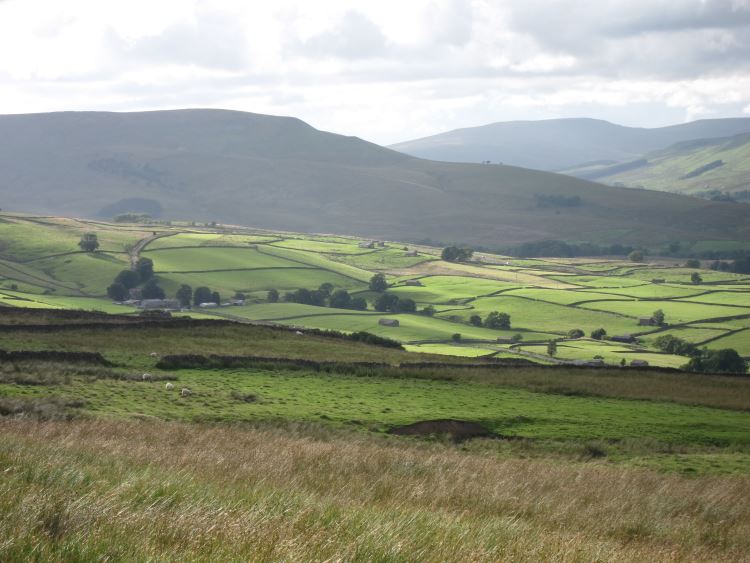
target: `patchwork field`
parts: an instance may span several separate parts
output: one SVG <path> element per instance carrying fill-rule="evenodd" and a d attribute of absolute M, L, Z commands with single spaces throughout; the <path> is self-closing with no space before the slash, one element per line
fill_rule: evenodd
<path fill-rule="evenodd" d="M 608 363 L 619 363 L 623 354 L 658 366 L 680 367 L 690 358 L 659 353 L 654 343 L 659 335 L 672 335 L 713 349 L 726 343 L 748 355 L 750 333 L 741 329 L 750 326 L 750 280 L 741 275 L 611 259 L 520 259 L 481 253 L 471 264 L 440 261 L 440 249 L 387 242 L 363 249 L 358 238 L 260 231 L 240 228 L 163 225 L 128 225 L 67 219 L 3 214 L 0 219 L 0 305 L 15 307 L 81 309 L 136 315 L 136 308 L 114 304 L 104 297 L 115 276 L 130 265 L 132 253 L 152 260 L 158 285 L 172 298 L 182 284 L 208 287 L 226 301 L 238 292 L 245 294 L 245 305 L 181 313 L 248 322 L 260 321 L 347 332 L 366 331 L 410 345 L 409 349 L 469 357 L 515 357 L 533 361 L 562 363 L 601 357 Z M 367 311 L 344 310 L 309 304 L 283 302 L 284 294 L 302 288 L 312 291 L 325 283 L 367 300 Z M 374 311 L 379 294 L 367 288 L 373 274 L 382 272 L 390 286 L 386 292 L 416 303 L 416 312 Z M 637 342 L 595 345 L 568 339 L 568 332 L 580 329 L 587 337 L 596 329 L 605 329 L 606 337 L 635 334 Z M 76 243 L 85 232 L 96 233 L 101 247 L 94 253 L 82 252 Z M 510 328 L 490 328 L 482 325 L 492 312 L 510 314 Z M 659 308 L 665 313 L 666 326 L 642 326 L 638 318 L 651 316 Z M 561 344 L 554 359 L 546 353 L 546 342 L 556 340 Z M 279 303 L 267 302 L 268 290 L 277 290 L 282 297 Z M 703 284 L 693 284 L 690 274 L 700 272 Z M 382 319 L 398 320 L 398 327 L 380 325 Z"/>

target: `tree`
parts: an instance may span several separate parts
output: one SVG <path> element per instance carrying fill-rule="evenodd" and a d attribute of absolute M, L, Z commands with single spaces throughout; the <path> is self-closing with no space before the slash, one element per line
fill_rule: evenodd
<path fill-rule="evenodd" d="M 83 251 L 88 252 L 93 252 L 99 248 L 99 244 L 97 236 L 95 233 L 84 233 L 79 241 L 78 245 Z"/>
<path fill-rule="evenodd" d="M 165 294 L 164 290 L 160 287 L 155 279 L 151 279 L 143 286 L 141 294 L 143 299 L 165 299 Z"/>
<path fill-rule="evenodd" d="M 367 302 L 365 298 L 361 297 L 357 297 L 352 300 L 350 304 L 350 308 L 354 310 L 367 310 Z"/>
<path fill-rule="evenodd" d="M 219 305 L 221 304 L 221 300 L 220 295 L 217 291 L 213 291 L 211 295 L 211 301 L 216 304 Z"/>
<path fill-rule="evenodd" d="M 351 302 L 352 300 L 350 295 L 347 291 L 343 289 L 339 289 L 334 292 L 330 297 L 329 306 L 333 308 L 347 309 L 351 307 Z"/>
<path fill-rule="evenodd" d="M 628 259 L 633 262 L 643 262 L 645 255 L 643 251 L 641 250 L 634 250 L 628 254 Z"/>
<path fill-rule="evenodd" d="M 457 262 L 466 261 L 470 260 L 473 254 L 473 250 L 468 248 L 453 246 L 448 246 L 443 249 L 441 256 L 443 260 L 451 262 Z"/>
<path fill-rule="evenodd" d="M 372 276 L 369 283 L 369 287 L 371 291 L 379 292 L 384 292 L 388 288 L 388 284 L 384 274 L 379 273 Z"/>
<path fill-rule="evenodd" d="M 605 329 L 603 328 L 599 328 L 594 330 L 593 330 L 590 335 L 592 339 L 598 340 L 602 340 L 607 333 Z"/>
<path fill-rule="evenodd" d="M 125 301 L 128 297 L 128 290 L 123 284 L 115 282 L 107 288 L 107 293 L 108 297 L 115 301 Z"/>
<path fill-rule="evenodd" d="M 736 350 L 732 349 L 710 350 L 703 350 L 702 355 L 692 358 L 685 368 L 689 371 L 717 373 L 732 373 L 745 374 L 747 371 L 747 363 L 739 354 Z"/>
<path fill-rule="evenodd" d="M 375 302 L 374 307 L 376 311 L 395 311 L 399 300 L 399 298 L 395 295 L 387 293 L 382 293 Z"/>
<path fill-rule="evenodd" d="M 516 333 L 511 337 L 511 341 L 515 343 L 519 342 L 523 340 L 523 335 L 520 333 Z"/>
<path fill-rule="evenodd" d="M 557 350 L 557 343 L 555 340 L 551 340 L 548 342 L 547 349 L 547 354 L 552 357 L 556 356 Z"/>
<path fill-rule="evenodd" d="M 243 293 L 239 291 L 236 291 L 233 297 L 234 300 L 241 301 L 245 301 L 246 299 L 246 295 Z"/>
<path fill-rule="evenodd" d="M 436 309 L 433 305 L 429 304 L 423 308 L 420 312 L 423 315 L 431 317 L 436 313 Z"/>
<path fill-rule="evenodd" d="M 130 289 L 135 287 L 141 282 L 140 277 L 138 273 L 134 271 L 130 270 L 123 270 L 115 277 L 114 283 L 119 283 L 123 285 L 126 289 Z"/>
<path fill-rule="evenodd" d="M 502 313 L 495 311 L 488 314 L 484 322 L 484 326 L 491 329 L 511 329 L 511 320 L 510 316 L 506 313 Z"/>
<path fill-rule="evenodd" d="M 693 272 L 691 275 L 691 282 L 696 285 L 701 284 L 703 280 L 702 279 L 701 275 L 697 272 Z"/>
<path fill-rule="evenodd" d="M 192 298 L 193 292 L 192 287 L 186 284 L 182 284 L 176 293 L 176 298 L 180 303 L 181 307 L 186 308 L 190 306 Z"/>
<path fill-rule="evenodd" d="M 653 321 L 659 326 L 663 326 L 665 323 L 665 313 L 660 309 L 659 309 L 655 311 L 654 312 L 652 316 Z"/>
<path fill-rule="evenodd" d="M 205 286 L 200 287 L 196 288 L 193 294 L 193 303 L 197 306 L 203 303 L 211 302 L 212 296 L 211 289 Z"/>
<path fill-rule="evenodd" d="M 328 282 L 325 282 L 319 286 L 318 291 L 326 298 L 330 297 L 332 293 L 334 288 L 333 284 L 332 284 Z"/>
<path fill-rule="evenodd" d="M 480 316 L 476 314 L 470 316 L 469 320 L 470 324 L 474 326 L 481 327 L 482 325 L 482 320 Z"/>
<path fill-rule="evenodd" d="M 154 273 L 153 268 L 153 261 L 148 258 L 139 258 L 136 264 L 135 270 L 139 275 L 142 282 L 147 281 L 152 278 Z"/>
<path fill-rule="evenodd" d="M 462 338 L 462 336 L 460 333 L 456 333 L 452 335 L 452 341 L 456 342 L 460 342 Z"/>
<path fill-rule="evenodd" d="M 278 290 L 274 289 L 270 289 L 267 294 L 267 301 L 271 303 L 275 303 L 279 301 L 279 295 Z"/>
<path fill-rule="evenodd" d="M 581 338 L 585 336 L 585 332 L 583 330 L 579 329 L 571 329 L 568 333 L 568 338 L 572 339 L 576 339 Z"/>
<path fill-rule="evenodd" d="M 416 302 L 408 297 L 403 299 L 399 299 L 396 305 L 396 310 L 399 312 L 408 313 L 412 313 L 416 312 Z"/>
<path fill-rule="evenodd" d="M 688 259 L 685 265 L 688 268 L 700 268 L 700 261 L 697 259 Z"/>

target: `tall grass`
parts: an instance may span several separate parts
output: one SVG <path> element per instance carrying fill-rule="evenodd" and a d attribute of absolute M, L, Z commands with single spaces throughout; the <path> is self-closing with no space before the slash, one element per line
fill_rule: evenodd
<path fill-rule="evenodd" d="M 609 466 L 603 463 L 559 464 L 536 460 L 502 460 L 436 444 L 416 445 L 401 441 L 301 428 L 265 429 L 94 420 L 63 423 L 2 422 L 0 432 L 0 561 L 154 560 L 179 561 L 251 560 L 457 561 L 500 560 L 615 561 L 744 560 L 750 552 L 750 479 L 743 477 L 685 477 Z"/>

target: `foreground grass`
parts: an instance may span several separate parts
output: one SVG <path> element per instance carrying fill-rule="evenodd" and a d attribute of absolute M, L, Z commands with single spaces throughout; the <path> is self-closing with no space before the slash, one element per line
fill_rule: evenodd
<path fill-rule="evenodd" d="M 0 428 L 0 559 L 6 561 L 137 560 L 198 561 L 221 560 L 343 560 L 378 561 L 559 560 L 662 561 L 685 560 L 726 561 L 744 559 L 750 549 L 750 479 L 743 477 L 690 478 L 594 464 L 553 465 L 543 461 L 498 459 L 435 444 L 416 446 L 384 439 L 299 428 L 247 429 L 166 423 L 91 420 L 68 423 L 3 422 Z"/>

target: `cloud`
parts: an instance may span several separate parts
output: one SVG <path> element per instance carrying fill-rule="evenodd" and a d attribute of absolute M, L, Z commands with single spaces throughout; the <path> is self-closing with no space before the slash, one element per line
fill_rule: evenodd
<path fill-rule="evenodd" d="M 306 58 L 366 59 L 380 56 L 386 54 L 388 47 L 387 40 L 379 28 L 365 15 L 356 11 L 347 11 L 333 28 L 312 36 L 304 41 L 296 40 L 292 42 L 287 52 L 296 54 Z"/>

